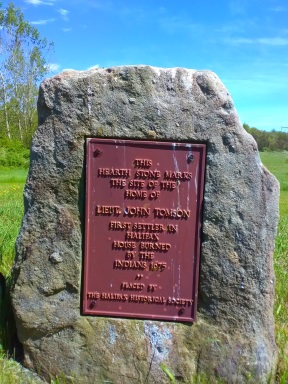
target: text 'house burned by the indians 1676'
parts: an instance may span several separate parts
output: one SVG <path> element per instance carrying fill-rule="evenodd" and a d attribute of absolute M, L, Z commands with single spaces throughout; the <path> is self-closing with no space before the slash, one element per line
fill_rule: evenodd
<path fill-rule="evenodd" d="M 263 384 L 273 379 L 277 362 L 277 347 L 275 342 L 273 310 L 274 284 L 273 255 L 278 215 L 279 184 L 262 164 L 254 139 L 243 129 L 229 92 L 214 73 L 181 68 L 158 68 L 147 66 L 122 66 L 84 71 L 66 71 L 41 83 L 38 105 L 39 126 L 32 141 L 30 167 L 25 189 L 25 214 L 17 241 L 11 296 L 19 340 L 23 346 L 25 365 L 48 379 L 61 375 L 80 384 L 110 382 L 116 384 L 167 383 L 167 376 L 160 367 L 164 364 L 180 382 L 189 382 L 200 373 L 214 381 L 245 383 L 248 377 Z M 203 206 L 201 210 L 204 175 L 205 179 Z M 201 254 L 198 285 L 199 247 Z"/>
<path fill-rule="evenodd" d="M 179 321 L 194 321 L 196 312 L 200 245 L 200 227 L 205 165 L 205 144 L 199 144 L 156 142 L 146 142 L 119 140 L 87 139 L 86 212 L 84 278 L 84 293 L 83 310 L 84 314 L 159 319 Z"/>

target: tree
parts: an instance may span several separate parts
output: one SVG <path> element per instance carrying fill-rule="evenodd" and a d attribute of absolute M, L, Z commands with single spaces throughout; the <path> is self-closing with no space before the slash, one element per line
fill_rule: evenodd
<path fill-rule="evenodd" d="M 48 43 L 46 39 L 41 38 L 37 29 L 24 20 L 24 16 L 20 9 L 10 3 L 6 9 L 2 9 L 2 5 L 0 2 L 0 136 L 10 139 L 19 139 L 28 146 L 30 142 L 37 125 L 36 105 L 38 90 L 38 85 L 40 81 L 48 71 L 46 63 L 45 56 L 50 50 L 52 45 Z"/>
<path fill-rule="evenodd" d="M 243 126 L 244 129 L 253 136 L 257 143 L 259 151 L 288 151 L 288 133 L 272 130 L 272 132 L 263 131 L 258 129 L 254 127 L 250 127 L 247 123 L 244 123 Z"/>

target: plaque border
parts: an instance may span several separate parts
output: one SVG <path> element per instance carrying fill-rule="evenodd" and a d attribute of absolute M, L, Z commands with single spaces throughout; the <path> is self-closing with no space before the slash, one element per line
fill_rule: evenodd
<path fill-rule="evenodd" d="M 82 278 L 81 301 L 81 314 L 85 316 L 102 317 L 108 317 L 126 319 L 124 318 L 143 320 L 153 320 L 173 322 L 194 323 L 196 319 L 198 300 L 199 275 L 200 271 L 201 248 L 202 226 L 202 220 L 204 200 L 204 194 L 206 171 L 206 157 L 207 151 L 205 142 L 177 141 L 157 140 L 153 141 L 149 140 L 139 140 L 135 139 L 86 137 L 85 172 L 85 200 L 84 236 L 84 250 Z M 91 181 L 89 178 L 89 171 L 91 167 L 90 161 L 93 160 L 89 156 L 89 144 L 97 143 L 119 145 L 131 144 L 140 147 L 149 145 L 154 146 L 165 147 L 181 145 L 187 145 L 198 148 L 201 152 L 199 164 L 200 172 L 199 171 L 198 197 L 199 203 L 196 204 L 196 225 L 197 233 L 195 237 L 195 252 L 193 274 L 193 284 L 191 284 L 194 294 L 191 312 L 191 316 L 171 316 L 148 314 L 147 315 L 126 313 L 125 312 L 117 313 L 113 311 L 101 311 L 101 313 L 96 313 L 92 310 L 86 309 L 85 305 L 87 300 L 85 296 L 87 293 L 86 284 L 88 279 L 87 275 L 88 253 L 87 249 L 90 235 L 88 217 L 88 210 L 90 206 L 90 195 L 89 193 Z M 131 293 L 138 293 L 132 291 Z"/>

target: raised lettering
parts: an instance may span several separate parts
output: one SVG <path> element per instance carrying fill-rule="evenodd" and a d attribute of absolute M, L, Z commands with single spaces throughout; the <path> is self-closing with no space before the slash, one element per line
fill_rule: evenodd
<path fill-rule="evenodd" d="M 124 209 L 124 216 L 145 217 L 146 217 L 150 215 L 150 208 L 142 207 L 131 207 L 129 206 Z"/>
<path fill-rule="evenodd" d="M 176 188 L 177 184 L 175 181 L 161 181 L 160 184 L 160 188 L 164 190 L 172 190 Z"/>
<path fill-rule="evenodd" d="M 147 188 L 149 189 L 153 189 L 158 186 L 158 181 L 156 180 L 149 180 L 147 184 Z"/>
<path fill-rule="evenodd" d="M 112 221 L 111 221 L 109 224 L 109 229 L 114 230 L 126 230 L 130 229 L 131 225 L 131 223 L 129 222 Z"/>
<path fill-rule="evenodd" d="M 143 303 L 154 304 L 165 304 L 166 300 L 165 297 L 157 296 L 150 296 L 136 295 L 132 295 L 132 293 L 129 297 L 128 303 L 129 302 Z"/>
<path fill-rule="evenodd" d="M 177 298 L 172 297 L 168 297 L 166 303 L 167 305 L 184 306 L 182 307 L 189 306 L 187 307 L 192 306 L 193 300 L 189 299 Z"/>
<path fill-rule="evenodd" d="M 144 289 L 145 285 L 141 283 L 134 283 L 122 282 L 120 288 L 120 289 L 125 290 L 135 290 L 140 291 Z"/>
<path fill-rule="evenodd" d="M 96 205 L 95 211 L 95 215 L 109 215 L 107 216 L 113 215 L 117 215 L 117 216 L 121 213 L 120 206 L 112 206 Z"/>
<path fill-rule="evenodd" d="M 160 191 L 152 191 L 151 193 L 150 191 L 149 198 L 150 200 L 155 199 L 153 200 L 157 199 L 160 195 Z"/>
<path fill-rule="evenodd" d="M 192 179 L 192 173 L 188 172 L 183 172 L 169 171 L 165 171 L 164 174 L 164 179 L 168 179 L 184 181 L 188 181 Z"/>
<path fill-rule="evenodd" d="M 142 261 L 121 260 L 115 260 L 114 263 L 114 268 L 116 269 L 141 270 L 145 270 L 147 267 L 147 263 Z"/>
<path fill-rule="evenodd" d="M 151 264 L 150 262 L 149 269 L 151 271 L 159 271 L 161 272 L 166 268 L 167 264 L 166 262 L 152 262 Z"/>
<path fill-rule="evenodd" d="M 176 224 L 177 225 L 172 224 L 168 224 L 166 230 L 167 228 L 167 233 L 176 233 L 178 229 L 178 225 Z"/>
<path fill-rule="evenodd" d="M 154 257 L 154 253 L 152 252 L 139 252 L 139 259 L 142 260 L 152 260 Z"/>
<path fill-rule="evenodd" d="M 152 160 L 148 159 L 135 159 L 133 163 L 135 167 L 142 168 L 149 168 L 152 164 Z"/>
<path fill-rule="evenodd" d="M 154 214 L 155 218 L 159 218 L 170 219 L 174 218 L 177 219 L 188 219 L 190 216 L 190 210 L 180 209 L 181 208 L 176 209 L 160 208 L 154 208 Z"/>
<path fill-rule="evenodd" d="M 129 188 L 135 188 L 142 189 L 144 186 L 145 182 L 141 180 L 137 180 L 133 179 L 134 180 L 130 180 L 128 184 Z"/>
<path fill-rule="evenodd" d="M 93 300 L 97 299 L 95 300 L 99 299 L 100 295 L 100 293 L 98 292 L 87 292 L 87 299 L 95 299 Z"/>
<path fill-rule="evenodd" d="M 124 179 L 110 179 L 110 183 L 112 187 L 121 188 L 125 187 L 126 185 L 126 180 Z"/>
<path fill-rule="evenodd" d="M 107 168 L 99 168 L 98 171 L 98 177 L 118 177 L 129 178 L 131 175 L 131 170 L 129 169 Z"/>
<path fill-rule="evenodd" d="M 112 244 L 112 249 L 118 250 L 122 249 L 123 250 L 132 249 L 136 248 L 136 243 L 134 242 L 122 241 L 115 240 Z"/>
<path fill-rule="evenodd" d="M 118 301 L 127 301 L 128 299 L 128 295 L 124 294 L 114 293 L 109 293 L 103 292 L 102 294 L 101 292 L 100 300 Z"/>
<path fill-rule="evenodd" d="M 167 243 L 155 243 L 147 242 L 149 243 L 141 242 L 140 242 L 139 246 L 139 250 L 144 251 L 148 251 L 150 250 L 155 251 L 166 252 L 171 248 L 171 244 Z"/>
<path fill-rule="evenodd" d="M 148 284 L 147 289 L 148 292 L 154 292 L 156 290 L 157 284 Z"/>
<path fill-rule="evenodd" d="M 150 233 L 132 232 L 127 232 L 125 236 L 127 240 L 146 240 L 159 241 L 159 236 L 155 233 Z"/>
<path fill-rule="evenodd" d="M 147 191 L 135 190 L 134 190 L 129 189 L 125 191 L 124 196 L 125 198 L 132 199 L 145 199 L 147 196 Z"/>
<path fill-rule="evenodd" d="M 155 232 L 163 232 L 164 230 L 164 226 L 161 224 L 143 223 L 134 223 L 132 227 L 132 230 L 135 231 Z"/>
<path fill-rule="evenodd" d="M 155 171 L 149 170 L 137 170 L 135 173 L 135 178 L 138 179 L 157 179 L 161 176 L 161 172 L 156 170 Z"/>
<path fill-rule="evenodd" d="M 134 251 L 130 251 L 126 252 L 125 258 L 128 259 L 134 259 L 136 255 L 136 252 Z"/>

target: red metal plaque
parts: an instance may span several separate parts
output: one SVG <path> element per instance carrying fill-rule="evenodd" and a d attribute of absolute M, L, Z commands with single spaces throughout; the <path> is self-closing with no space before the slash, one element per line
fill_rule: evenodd
<path fill-rule="evenodd" d="M 83 314 L 191 322 L 195 320 L 197 301 L 200 249 L 201 211 L 203 196 L 206 146 L 202 144 L 139 141 L 91 138 L 87 140 L 86 207 L 83 306 Z"/>

